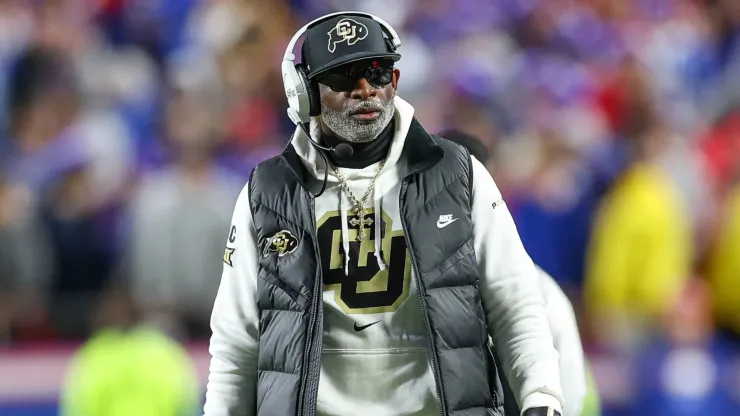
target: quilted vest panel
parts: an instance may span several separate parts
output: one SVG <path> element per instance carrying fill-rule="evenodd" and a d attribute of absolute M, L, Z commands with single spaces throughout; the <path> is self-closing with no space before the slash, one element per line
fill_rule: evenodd
<path fill-rule="evenodd" d="M 472 195 L 472 168 L 470 155 L 463 148 L 451 142 L 435 137 L 435 142 L 444 148 L 444 158 L 434 167 L 410 177 L 405 187 L 405 195 L 401 196 L 401 212 L 412 258 L 418 276 L 422 304 L 425 309 L 432 340 L 432 353 L 437 365 L 435 371 L 445 413 L 451 415 L 480 415 L 503 414 L 498 402 L 496 372 L 488 344 L 488 335 L 484 312 L 478 289 L 478 272 L 474 245 L 471 213 Z M 435 225 L 442 216 L 451 216 L 456 221 L 442 227 Z"/>
<path fill-rule="evenodd" d="M 318 367 L 312 371 L 308 355 L 309 348 L 311 319 L 318 311 L 314 302 L 316 282 L 321 280 L 314 241 L 315 223 L 312 211 L 313 199 L 282 165 L 279 159 L 271 159 L 260 164 L 254 171 L 250 180 L 250 203 L 259 244 L 258 305 L 260 313 L 260 335 L 258 365 L 257 404 L 258 414 L 292 416 L 299 415 L 301 390 L 311 372 L 318 378 Z M 296 239 L 294 250 L 290 255 L 270 255 L 271 238 L 281 233 Z M 317 338 L 320 349 L 321 337 L 313 337 L 314 343 Z M 317 334 L 321 334 L 321 319 Z"/>

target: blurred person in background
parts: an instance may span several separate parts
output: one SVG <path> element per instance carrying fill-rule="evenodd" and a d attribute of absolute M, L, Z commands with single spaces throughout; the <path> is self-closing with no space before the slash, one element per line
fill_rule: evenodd
<path fill-rule="evenodd" d="M 740 100 L 740 79 L 737 75 L 740 70 L 740 5 L 735 0 L 704 0 L 706 23 L 705 30 L 708 38 L 704 47 L 696 51 L 694 56 L 695 64 L 691 66 L 698 106 L 711 118 L 717 118 Z"/>
<path fill-rule="evenodd" d="M 98 223 L 98 208 L 92 190 L 89 166 L 85 156 L 78 160 L 79 155 L 63 156 L 69 159 L 70 165 L 64 170 L 57 172 L 57 178 L 45 188 L 41 205 L 42 221 L 48 233 L 55 265 L 51 290 L 50 315 L 58 336 L 64 339 L 79 339 L 88 336 L 89 317 L 100 293 L 106 285 L 116 261 L 107 250 L 109 242 Z"/>
<path fill-rule="evenodd" d="M 525 184 L 526 188 L 518 192 L 513 202 L 512 211 L 523 241 L 534 261 L 554 277 L 567 293 L 578 296 L 583 283 L 585 253 L 591 231 L 592 219 L 603 192 L 603 187 L 589 160 L 585 159 L 578 148 L 568 141 L 567 133 L 558 128 L 538 126 L 526 133 L 529 137 L 517 137 L 512 140 L 531 141 L 537 162 Z M 553 111 L 554 117 L 564 117 L 562 113 Z"/>
<path fill-rule="evenodd" d="M 735 351 L 723 336 L 715 333 L 712 320 L 711 293 L 705 280 L 691 278 L 682 289 L 678 297 L 674 298 L 664 314 L 662 328 L 651 335 L 643 349 L 637 355 L 633 367 L 637 383 L 633 386 L 636 401 L 629 414 L 639 416 L 740 415 L 740 403 L 738 399 Z"/>
<path fill-rule="evenodd" d="M 44 322 L 46 318 L 46 297 L 44 291 L 49 281 L 52 270 L 47 236 L 35 212 L 31 209 L 31 196 L 27 189 L 12 185 L 0 172 L 0 343 L 8 342 L 23 336 L 28 331 Z"/>
<path fill-rule="evenodd" d="M 281 87 L 281 75 L 275 63 L 279 61 L 282 50 L 279 45 L 286 43 L 292 33 L 293 17 L 288 6 L 280 2 L 260 0 L 249 2 L 214 4 L 210 15 L 221 13 L 239 14 L 245 16 L 239 29 L 233 29 L 235 38 L 233 42 L 222 48 L 219 59 L 226 103 L 225 127 L 227 161 L 248 179 L 249 172 L 259 162 L 280 153 L 285 144 L 285 139 L 294 127 L 281 110 L 284 100 L 284 92 Z M 201 30 L 205 36 L 220 28 L 205 27 Z M 222 24 L 213 19 L 211 25 Z M 256 60 L 255 55 L 266 58 Z"/>
<path fill-rule="evenodd" d="M 38 212 L 33 205 L 32 197 L 28 189 L 11 183 L 0 172 L 0 343 L 21 339 L 32 339 L 40 334 L 36 331 L 42 328 L 47 321 L 47 306 L 48 298 L 46 293 L 53 269 L 48 234 L 41 223 Z"/>
<path fill-rule="evenodd" d="M 661 165 L 670 144 L 670 132 L 653 105 L 651 96 L 639 67 L 634 65 L 630 82 L 623 87 L 628 90 L 629 105 L 623 107 L 627 112 L 621 135 L 629 151 L 630 163 L 601 203 L 588 248 L 584 294 L 586 312 L 596 338 L 607 345 L 633 348 L 646 332 L 655 329 L 663 315 L 682 292 L 684 283 L 692 272 L 693 261 L 691 221 L 685 207 L 685 201 L 673 178 Z"/>
<path fill-rule="evenodd" d="M 128 261 L 132 275 L 134 296 L 145 308 L 146 318 L 158 322 L 180 335 L 202 338 L 209 335 L 209 315 L 215 298 L 222 254 L 218 248 L 229 231 L 231 216 L 229 201 L 235 201 L 241 186 L 241 179 L 216 163 L 215 151 L 222 139 L 219 128 L 220 110 L 223 104 L 220 88 L 214 87 L 208 78 L 197 78 L 191 84 L 176 76 L 164 112 L 164 136 L 161 143 L 170 162 L 144 175 L 135 189 L 129 206 L 128 223 L 130 228 Z"/>
<path fill-rule="evenodd" d="M 54 234 L 52 207 L 62 201 L 52 194 L 63 175 L 75 166 L 84 155 L 77 137 L 71 129 L 77 114 L 77 96 L 74 87 L 74 78 L 69 64 L 61 55 L 45 49 L 30 49 L 19 57 L 11 74 L 8 101 L 10 114 L 6 139 L 3 143 L 4 175 L 11 191 L 5 194 L 7 207 L 16 206 L 14 221 L 6 224 L 2 251 L 24 250 L 27 254 L 17 253 L 13 256 L 4 256 L 4 262 L 15 271 L 14 279 L 30 279 L 18 286 L 21 290 L 14 294 L 28 320 L 37 321 L 45 315 L 48 308 L 56 309 L 58 302 L 66 302 L 59 297 L 66 294 L 64 287 L 77 279 L 86 280 L 64 265 L 77 264 L 73 266 L 92 273 L 91 279 L 98 279 L 97 269 L 84 267 L 90 259 L 83 253 L 77 257 L 67 257 L 64 251 L 73 244 L 72 240 L 86 238 L 82 236 Z M 55 328 L 65 334 L 78 333 L 77 328 Z M 31 254 L 33 259 L 23 260 Z"/>
<path fill-rule="evenodd" d="M 707 274 L 709 278 L 714 310 L 718 324 L 730 334 L 740 351 L 740 185 L 735 185 L 734 189 L 729 194 L 719 222 L 717 238 L 712 248 L 707 269 Z"/>
<path fill-rule="evenodd" d="M 458 145 L 429 135 L 414 117 L 414 108 L 396 95 L 400 71 L 394 67 L 400 42 L 394 30 L 374 16 L 341 12 L 319 18 L 303 28 L 288 45 L 282 67 L 291 120 L 297 124 L 291 143 L 281 155 L 259 164 L 235 204 L 231 233 L 226 243 L 222 280 L 212 314 L 211 363 L 205 409 L 206 416 L 249 414 L 432 414 L 475 413 L 502 414 L 501 404 L 496 400 L 496 376 L 488 347 L 488 334 L 497 342 L 503 367 L 524 415 L 560 415 L 563 404 L 557 359 L 537 282 L 537 272 L 520 241 L 512 219 L 485 167 Z M 304 34 L 300 64 L 289 60 L 296 42 Z"/>
<path fill-rule="evenodd" d="M 544 299 L 547 316 L 553 338 L 554 345 L 559 355 L 561 382 L 565 403 L 563 410 L 563 415 L 597 416 L 601 415 L 598 392 L 589 367 L 585 358 L 579 330 L 573 306 L 554 278 L 538 267 L 538 283 Z M 439 136 L 464 146 L 477 160 L 489 167 L 491 162 L 490 152 L 483 142 L 474 136 L 458 130 L 444 130 Z M 512 393 L 502 373 L 502 381 L 504 382 L 505 404 L 507 415 L 519 415 L 520 411 Z"/>
<path fill-rule="evenodd" d="M 707 185 L 719 201 L 723 201 L 735 187 L 740 176 L 740 101 L 734 106 L 719 118 L 713 126 L 707 130 L 700 143 L 701 154 L 708 168 L 710 179 Z M 721 218 L 721 214 L 716 217 Z"/>
<path fill-rule="evenodd" d="M 197 414 L 201 400 L 194 367 L 186 351 L 175 341 L 153 327 L 142 324 L 141 317 L 134 301 L 125 287 L 115 285 L 108 289 L 101 298 L 100 308 L 95 315 L 95 332 L 75 354 L 68 368 L 60 400 L 60 416 L 189 416 Z"/>
<path fill-rule="evenodd" d="M 40 48 L 31 48 L 24 52 L 15 60 L 9 75 L 8 107 L 9 109 L 6 136 L 2 143 L 5 174 L 9 181 L 28 187 L 36 196 L 47 183 L 55 178 L 58 169 L 64 169 L 67 160 L 58 161 L 54 156 L 55 152 L 68 147 L 73 147 L 77 144 L 73 135 L 68 134 L 78 114 L 79 104 L 75 83 L 74 73 L 69 61 L 52 50 Z"/>

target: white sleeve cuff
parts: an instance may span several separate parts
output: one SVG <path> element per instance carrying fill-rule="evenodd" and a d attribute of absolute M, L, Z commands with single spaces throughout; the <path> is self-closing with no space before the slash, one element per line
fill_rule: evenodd
<path fill-rule="evenodd" d="M 522 410 L 522 414 L 527 410 L 531 408 L 542 407 L 549 407 L 554 409 L 562 413 L 562 409 L 560 403 L 556 397 L 545 393 L 539 392 L 534 392 L 524 398 L 521 408 Z"/>

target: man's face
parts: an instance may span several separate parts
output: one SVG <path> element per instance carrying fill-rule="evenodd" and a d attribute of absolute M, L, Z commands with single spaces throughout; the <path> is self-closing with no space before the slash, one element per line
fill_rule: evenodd
<path fill-rule="evenodd" d="M 322 113 L 321 117 L 322 128 L 327 129 L 337 136 L 351 142 L 367 142 L 376 139 L 393 118 L 395 109 L 393 100 L 396 94 L 398 80 L 400 73 L 398 69 L 392 69 L 392 61 L 362 61 L 342 66 L 318 77 Z"/>

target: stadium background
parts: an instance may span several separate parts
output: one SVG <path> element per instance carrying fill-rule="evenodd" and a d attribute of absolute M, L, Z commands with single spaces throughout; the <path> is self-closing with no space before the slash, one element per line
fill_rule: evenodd
<path fill-rule="evenodd" d="M 74 352 L 94 330 L 134 319 L 172 335 L 186 347 L 201 384 L 207 373 L 208 316 L 220 275 L 222 252 L 236 195 L 255 163 L 280 151 L 293 129 L 286 115 L 279 70 L 284 45 L 301 23 L 332 10 L 358 10 L 378 13 L 401 33 L 400 95 L 416 106 L 417 116 L 430 132 L 457 127 L 481 137 L 494 155 L 490 168 L 506 198 L 530 255 L 559 281 L 574 302 L 606 415 L 740 415 L 740 187 L 740 0 L 0 0 L 0 416 L 53 416 Z"/>

